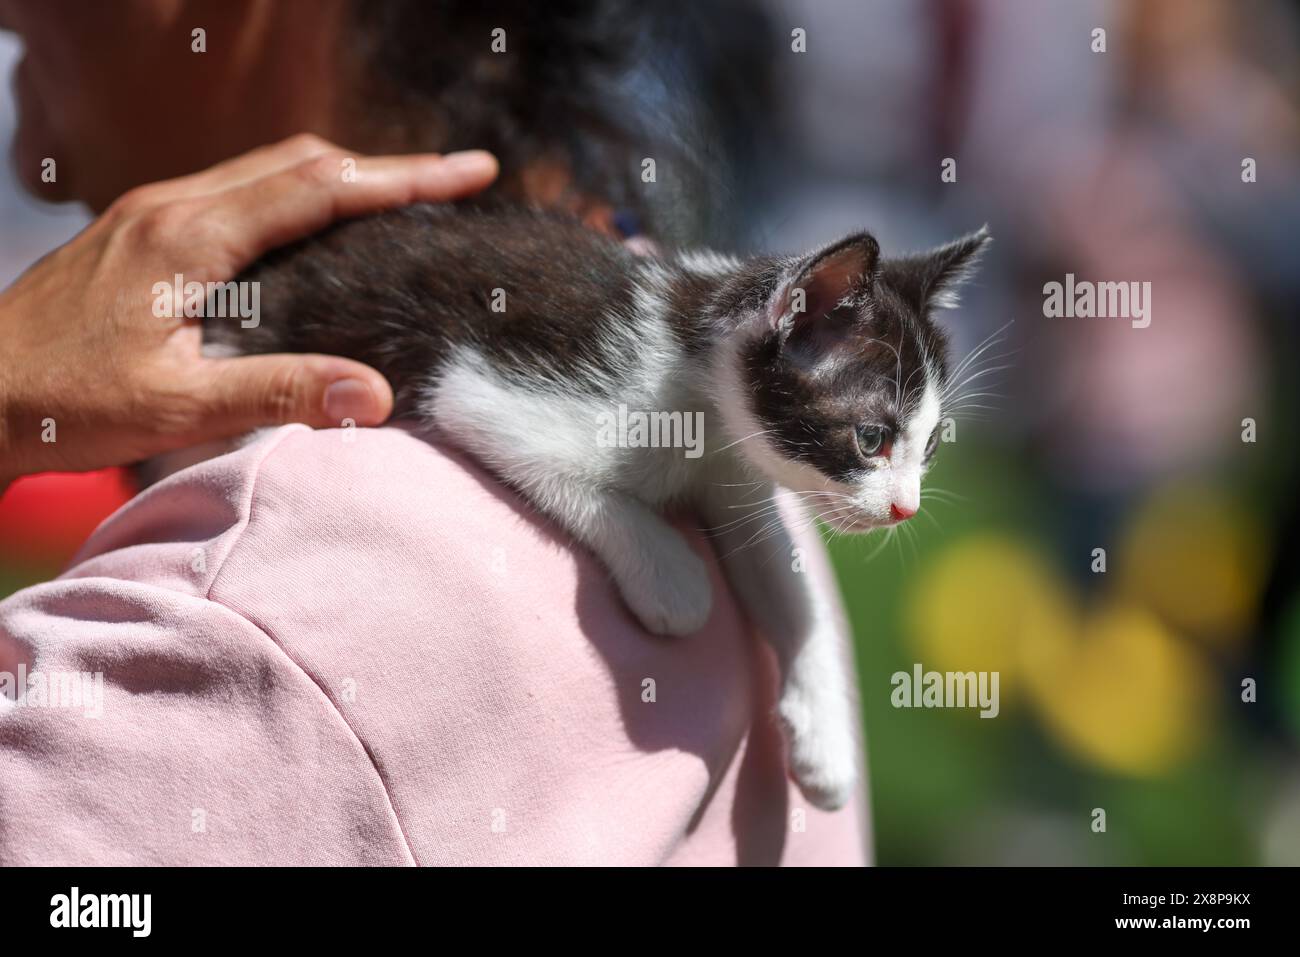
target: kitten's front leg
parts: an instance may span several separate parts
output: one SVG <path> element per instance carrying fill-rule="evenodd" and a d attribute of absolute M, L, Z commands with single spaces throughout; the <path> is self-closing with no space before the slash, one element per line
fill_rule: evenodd
<path fill-rule="evenodd" d="M 557 481 L 524 489 L 531 499 L 597 555 L 612 575 L 627 606 L 646 629 L 655 634 L 681 636 L 702 629 L 709 616 L 713 599 L 706 564 L 693 552 L 682 535 L 645 504 L 625 493 L 568 482 Z"/>
<path fill-rule="evenodd" d="M 805 797 L 818 808 L 832 810 L 843 806 L 853 796 L 858 772 L 858 751 L 854 731 L 857 715 L 850 693 L 844 664 L 841 632 L 830 597 L 795 555 L 795 541 L 781 506 L 800 512 L 793 502 L 779 502 L 775 486 L 714 485 L 706 507 L 712 533 L 729 579 L 755 621 L 776 651 L 781 670 L 781 686 L 777 710 L 788 743 L 791 772 Z"/>

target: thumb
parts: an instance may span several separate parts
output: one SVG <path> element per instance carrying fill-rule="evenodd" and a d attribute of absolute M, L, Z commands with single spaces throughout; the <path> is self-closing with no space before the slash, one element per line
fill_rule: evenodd
<path fill-rule="evenodd" d="M 207 364 L 206 388 L 202 388 L 207 414 L 222 431 L 233 433 L 276 424 L 299 422 L 315 427 L 368 426 L 381 424 L 391 413 L 394 399 L 390 385 L 379 372 L 359 362 L 332 356 L 279 354 L 212 360 Z"/>

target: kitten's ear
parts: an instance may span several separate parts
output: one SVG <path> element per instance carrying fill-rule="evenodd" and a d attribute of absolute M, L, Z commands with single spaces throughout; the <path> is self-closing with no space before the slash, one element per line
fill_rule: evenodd
<path fill-rule="evenodd" d="M 825 319 L 845 300 L 856 300 L 870 292 L 874 280 L 879 254 L 879 244 L 868 233 L 857 233 L 812 254 L 796 266 L 793 277 L 778 293 L 770 313 L 773 324 L 787 334 Z"/>
<path fill-rule="evenodd" d="M 986 225 L 977 231 L 931 251 L 885 261 L 882 266 L 882 273 L 888 285 L 913 307 L 922 312 L 932 308 L 956 308 L 958 287 L 972 275 L 979 258 L 992 239 Z"/>

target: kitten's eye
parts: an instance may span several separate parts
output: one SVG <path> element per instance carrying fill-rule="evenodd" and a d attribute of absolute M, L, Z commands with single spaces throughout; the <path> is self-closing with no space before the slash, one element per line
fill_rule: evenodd
<path fill-rule="evenodd" d="M 864 457 L 869 458 L 879 455 L 886 449 L 890 436 L 889 430 L 885 427 L 877 425 L 859 425 L 855 434 L 859 451 Z"/>
<path fill-rule="evenodd" d="M 934 455 L 937 450 L 940 434 L 939 427 L 936 426 L 928 440 L 925 448 L 923 457 L 924 461 L 929 461 Z"/>

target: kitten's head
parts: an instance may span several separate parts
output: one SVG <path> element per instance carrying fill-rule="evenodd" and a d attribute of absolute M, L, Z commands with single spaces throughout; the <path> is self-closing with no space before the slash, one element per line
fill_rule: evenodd
<path fill-rule="evenodd" d="M 752 464 L 777 483 L 806 495 L 809 504 L 838 529 L 857 531 L 891 525 L 919 510 L 921 479 L 936 451 L 949 372 L 947 336 L 931 319 L 932 310 L 956 304 L 955 292 L 990 239 L 984 229 L 928 253 L 882 260 L 876 240 L 866 233 L 856 234 L 788 265 L 764 291 L 752 335 L 742 339 L 736 360 L 738 408 L 731 408 L 732 428 L 755 434 L 738 444 Z"/>

